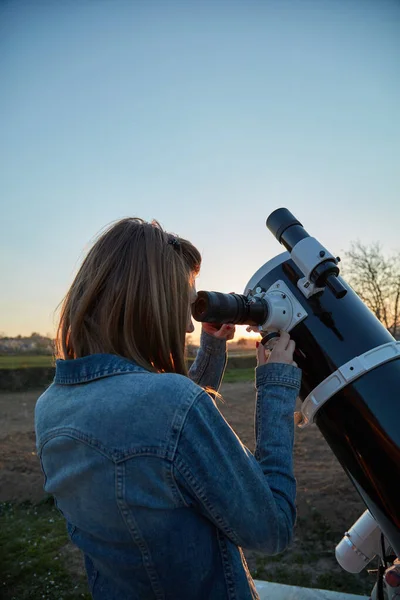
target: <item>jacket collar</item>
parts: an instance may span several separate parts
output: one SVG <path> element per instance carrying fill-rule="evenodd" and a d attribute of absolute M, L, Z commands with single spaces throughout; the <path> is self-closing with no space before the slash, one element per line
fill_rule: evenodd
<path fill-rule="evenodd" d="M 54 383 L 63 385 L 83 383 L 110 376 L 120 374 L 137 372 L 150 373 L 146 369 L 127 359 L 116 355 L 108 354 L 94 354 L 85 357 L 69 360 L 62 360 L 58 359 L 56 362 L 56 370 Z"/>

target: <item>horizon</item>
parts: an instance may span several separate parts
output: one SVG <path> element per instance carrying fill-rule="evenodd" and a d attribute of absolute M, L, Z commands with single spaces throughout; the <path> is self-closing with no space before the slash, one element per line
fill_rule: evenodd
<path fill-rule="evenodd" d="M 0 331 L 0 339 L 29 339 L 36 336 L 53 341 L 55 341 L 55 337 L 50 334 L 41 334 L 35 331 L 28 335 L 18 334 L 14 336 L 9 336 L 4 332 Z M 243 339 L 247 342 L 251 341 L 252 339 L 256 340 L 258 338 L 258 334 L 251 332 L 244 332 L 247 334 L 240 337 L 236 337 L 231 340 L 227 340 L 227 345 L 234 345 Z M 186 344 L 198 345 L 199 339 L 191 333 L 187 333 L 186 336 Z"/>

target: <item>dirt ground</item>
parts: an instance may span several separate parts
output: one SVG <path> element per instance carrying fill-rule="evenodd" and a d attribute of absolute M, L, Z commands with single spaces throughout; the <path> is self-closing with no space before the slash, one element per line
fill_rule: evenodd
<path fill-rule="evenodd" d="M 279 565 L 303 565 L 302 569 L 313 573 L 298 585 L 315 583 L 315 578 L 318 574 L 324 577 L 329 575 L 326 587 L 330 586 L 329 577 L 346 575 L 335 562 L 334 549 L 336 544 L 365 508 L 316 426 L 304 430 L 296 429 L 295 440 L 295 472 L 298 488 L 297 504 L 298 516 L 294 542 L 290 550 L 279 559 Z M 35 438 L 33 428 L 33 415 L 35 402 L 40 392 L 0 393 L 0 501 L 20 502 L 26 500 L 37 502 L 43 498 L 42 475 L 35 451 Z M 246 446 L 254 450 L 254 431 L 253 426 L 255 390 L 252 382 L 223 384 L 221 391 L 226 404 L 220 404 L 221 411 Z M 274 563 L 268 562 L 261 556 L 251 552 L 245 552 L 252 573 L 261 578 L 273 577 L 279 579 Z M 283 578 L 289 583 L 297 582 Z M 364 579 L 359 585 L 365 585 Z"/>

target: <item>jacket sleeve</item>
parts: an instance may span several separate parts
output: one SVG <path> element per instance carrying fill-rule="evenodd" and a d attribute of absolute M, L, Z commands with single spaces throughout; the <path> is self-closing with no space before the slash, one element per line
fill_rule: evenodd
<path fill-rule="evenodd" d="M 191 407 L 181 432 L 174 459 L 175 479 L 188 503 L 201 512 L 228 536 L 236 545 L 270 554 L 282 552 L 291 541 L 296 514 L 295 505 L 296 484 L 293 473 L 294 403 L 300 389 L 301 371 L 295 366 L 279 364 L 265 364 L 256 369 L 257 402 L 256 407 L 256 451 L 254 455 L 245 447 L 215 406 L 212 399 L 203 391 L 199 393 Z"/>
<path fill-rule="evenodd" d="M 226 345 L 226 340 L 222 340 L 214 337 L 202 330 L 200 341 L 200 346 L 197 354 L 188 374 L 190 378 L 198 385 L 204 388 L 212 388 L 212 390 L 218 391 L 221 383 L 227 360 Z"/>

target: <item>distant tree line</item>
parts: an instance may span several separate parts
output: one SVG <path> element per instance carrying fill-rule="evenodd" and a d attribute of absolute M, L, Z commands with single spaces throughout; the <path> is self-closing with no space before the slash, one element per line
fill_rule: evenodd
<path fill-rule="evenodd" d="M 49 355 L 53 354 L 54 348 L 54 341 L 49 337 L 40 335 L 39 333 L 33 332 L 30 337 L 26 337 L 19 335 L 15 337 L 8 337 L 0 334 L 0 355 L 11 355 L 15 354 L 36 355 Z"/>

